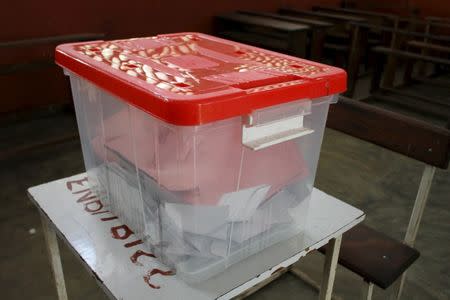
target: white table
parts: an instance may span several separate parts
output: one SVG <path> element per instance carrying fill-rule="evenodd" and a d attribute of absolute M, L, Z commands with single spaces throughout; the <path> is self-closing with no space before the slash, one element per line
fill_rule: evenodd
<path fill-rule="evenodd" d="M 87 267 L 111 298 L 116 299 L 229 299 L 238 295 L 273 276 L 279 271 L 289 267 L 310 252 L 328 243 L 328 249 L 319 299 L 330 299 L 332 290 L 342 234 L 363 220 L 365 216 L 363 212 L 315 188 L 312 194 L 309 215 L 305 232 L 287 241 L 279 243 L 232 266 L 222 273 L 200 284 L 188 285 L 170 273 L 170 270 L 149 254 L 137 238 L 126 233 L 126 227 L 94 198 L 90 197 L 85 173 L 33 187 L 28 190 L 31 199 L 40 210 L 49 253 L 58 293 L 59 299 L 67 299 L 63 273 L 57 241 L 56 234 L 65 241 Z"/>

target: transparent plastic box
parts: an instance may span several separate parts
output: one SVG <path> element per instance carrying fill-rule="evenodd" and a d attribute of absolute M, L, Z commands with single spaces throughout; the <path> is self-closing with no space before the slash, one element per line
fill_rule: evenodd
<path fill-rule="evenodd" d="M 106 42 L 102 41 L 62 45 L 57 48 L 56 59 L 70 77 L 85 164 L 91 188 L 109 208 L 145 242 L 146 247 L 164 263 L 175 269 L 178 276 L 191 283 L 205 280 L 224 270 L 231 265 L 276 243 L 299 234 L 304 229 L 329 106 L 345 88 L 345 72 L 339 69 L 196 33 L 181 33 L 154 37 Z"/>

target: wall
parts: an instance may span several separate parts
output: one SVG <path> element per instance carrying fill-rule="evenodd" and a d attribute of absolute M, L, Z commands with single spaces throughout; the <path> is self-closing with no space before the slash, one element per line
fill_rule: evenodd
<path fill-rule="evenodd" d="M 210 2 L 196 1 L 154 1 L 148 0 L 112 1 L 99 0 L 95 1 L 84 0 L 70 1 L 44 0 L 40 1 L 27 1 L 26 5 L 21 1 L 11 1 L 0 17 L 0 42 L 5 41 L 85 33 L 103 33 L 108 38 L 115 38 L 151 35 L 165 32 L 188 31 L 203 31 L 208 32 L 210 28 L 210 16 L 222 11 L 233 10 L 238 2 L 244 7 L 269 10 L 274 9 L 283 1 L 279 0 L 263 1 L 251 0 Z M 27 45 L 19 47 L 0 47 L 0 72 L 0 90 L 2 90 L 2 104 L 0 108 L 0 112 L 9 112 L 29 109 L 54 104 L 66 103 L 71 101 L 69 85 L 60 68 L 53 65 L 53 49 L 59 42 L 42 45 Z"/>
<path fill-rule="evenodd" d="M 414 8 L 418 8 L 421 15 L 424 16 L 430 15 L 448 18 L 450 19 L 450 0 L 410 0 L 409 3 L 410 7 Z"/>
<path fill-rule="evenodd" d="M 57 42 L 40 45 L 25 45 L 18 47 L 5 44 L 4 42 L 25 39 L 83 33 L 103 33 L 108 38 L 116 38 L 155 35 L 153 34 L 185 31 L 211 32 L 211 17 L 218 13 L 240 9 L 253 9 L 274 11 L 281 6 L 295 4 L 308 9 L 313 3 L 336 4 L 335 0 L 314 1 L 310 0 L 301 1 L 285 0 L 248 0 L 186 1 L 174 0 L 170 1 L 152 0 L 109 1 L 103 0 L 91 1 L 87 0 L 67 1 L 46 0 L 34 1 L 12 1 L 2 8 L 0 15 L 0 83 L 2 94 L 0 113 L 17 111 L 55 104 L 70 102 L 70 94 L 67 81 L 62 74 L 61 70 L 53 64 L 53 50 Z"/>

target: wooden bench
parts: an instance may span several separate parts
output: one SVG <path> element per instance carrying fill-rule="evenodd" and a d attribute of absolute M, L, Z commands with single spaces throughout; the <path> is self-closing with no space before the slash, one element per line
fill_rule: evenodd
<path fill-rule="evenodd" d="M 434 78 L 427 77 L 421 76 L 414 76 L 413 81 L 415 81 L 430 84 L 428 85 L 441 87 L 448 88 L 450 85 L 450 79 Z"/>
<path fill-rule="evenodd" d="M 365 22 L 354 22 L 350 21 L 350 24 L 354 26 L 364 27 L 369 29 L 389 32 L 392 34 L 408 36 L 412 38 L 427 38 L 431 40 L 435 40 L 445 42 L 450 42 L 450 38 L 449 36 L 424 32 L 412 31 L 408 29 L 403 29 L 399 27 L 393 27 L 380 25 L 372 24 Z M 450 25 L 449 23 L 449 27 L 450 29 Z M 399 19 L 402 20 L 404 19 Z M 413 22 L 415 21 L 410 21 Z M 445 25 L 440 25 L 443 26 Z"/>
<path fill-rule="evenodd" d="M 289 44 L 288 40 L 276 38 L 268 36 L 262 36 L 262 35 L 250 32 L 233 31 L 222 31 L 218 34 L 224 38 L 244 43 L 263 48 L 279 52 L 285 52 L 283 53 L 289 52 Z"/>
<path fill-rule="evenodd" d="M 398 16 L 395 14 L 386 13 L 377 11 L 362 9 L 354 8 L 340 7 L 328 5 L 315 5 L 311 8 L 316 11 L 329 11 L 339 13 L 344 13 L 348 14 L 365 16 L 372 17 L 377 17 L 385 19 L 390 19 L 392 20 L 397 18 Z"/>
<path fill-rule="evenodd" d="M 442 116 L 446 117 L 450 116 L 450 97 L 448 100 L 435 97 L 426 96 L 411 92 L 405 91 L 404 89 L 394 88 L 380 88 L 379 91 L 375 92 L 374 96 L 384 93 L 401 97 L 408 98 L 403 100 L 403 102 L 413 102 L 418 101 L 423 103 L 423 105 L 428 105 L 431 103 L 439 106 L 434 114 L 437 116 Z M 420 113 L 427 110 L 419 109 Z M 450 81 L 448 81 L 448 87 L 450 87 Z M 416 106 L 412 107 L 416 109 Z"/>
<path fill-rule="evenodd" d="M 425 18 L 428 21 L 441 23 L 445 23 L 450 24 L 450 18 L 446 18 L 433 16 L 429 16 Z"/>
<path fill-rule="evenodd" d="M 348 60 L 348 56 L 352 54 L 350 42 L 352 29 L 351 22 L 365 22 L 364 18 L 347 15 L 343 15 L 334 13 L 319 12 L 295 9 L 293 8 L 281 8 L 278 12 L 283 15 L 306 18 L 310 18 L 322 21 L 333 22 L 334 26 L 327 31 L 326 40 L 324 46 L 324 51 L 327 52 L 326 56 L 334 58 L 334 64 L 343 67 L 345 66 Z"/>
<path fill-rule="evenodd" d="M 361 22 L 363 23 L 367 21 L 365 18 L 356 16 L 337 14 L 338 13 L 320 12 L 312 11 L 295 9 L 291 8 L 282 8 L 277 11 L 281 14 L 289 16 L 307 18 L 311 18 L 317 20 L 329 22 L 333 22 L 334 26 L 328 31 L 327 37 L 330 36 L 339 37 L 339 35 L 344 35 L 344 40 L 338 42 L 348 46 L 348 41 L 351 34 L 353 23 L 357 23 Z M 333 41 L 333 45 L 334 43 L 337 41 Z"/>
<path fill-rule="evenodd" d="M 374 284 L 383 289 L 387 289 L 419 258 L 420 254 L 416 249 L 403 243 L 398 241 L 363 224 L 358 224 L 343 235 L 338 259 L 338 263 L 352 272 L 358 275 L 367 283 L 366 294 L 364 299 L 368 300 L 372 299 Z M 320 289 L 320 285 L 300 270 L 291 267 L 280 271 L 280 275 L 286 272 L 298 277 L 316 289 Z M 326 256 L 327 247 L 323 246 L 317 250 Z M 333 295 L 332 299 L 340 299 L 339 295 Z M 269 283 L 280 276 L 274 278 L 270 278 Z M 261 286 L 251 292 L 253 293 Z"/>
<path fill-rule="evenodd" d="M 450 26 L 446 24 L 433 24 L 429 22 L 425 22 L 421 20 L 400 18 L 396 30 L 392 31 L 392 39 L 390 47 L 393 50 L 408 50 L 408 42 L 412 40 L 423 39 L 424 42 L 431 43 L 446 43 L 450 42 L 450 37 L 447 35 L 443 35 L 436 31 L 437 29 L 442 28 L 450 31 Z M 397 54 L 395 55 L 389 55 L 387 60 L 386 71 L 383 83 L 384 86 L 392 86 L 394 78 L 394 75 L 397 69 L 397 63 L 399 58 L 406 59 L 407 63 L 409 63 L 416 58 L 412 57 L 401 57 Z M 423 48 L 420 53 L 427 61 L 429 55 L 429 51 Z M 424 60 L 420 60 L 420 74 L 423 75 L 425 74 Z M 412 72 L 411 64 L 407 65 L 407 71 L 405 75 L 411 74 Z M 407 75 L 404 79 L 409 80 Z"/>
<path fill-rule="evenodd" d="M 317 5 L 313 6 L 313 10 L 317 11 L 328 12 L 332 12 L 344 15 L 350 14 L 354 16 L 364 17 L 367 21 L 364 23 L 381 26 L 395 27 L 395 25 L 398 21 L 399 17 L 400 16 L 392 14 L 367 10 L 358 9 L 350 8 L 344 8 L 332 6 Z M 371 36 L 369 38 L 376 39 L 380 42 L 387 42 L 386 36 L 379 30 L 373 27 L 370 32 Z"/>
<path fill-rule="evenodd" d="M 382 26 L 395 27 L 395 25 L 398 21 L 399 16 L 398 15 L 374 11 L 352 8 L 343 8 L 334 6 L 318 5 L 313 6 L 313 10 L 321 12 L 332 12 L 337 14 L 358 16 L 366 19 L 365 23 Z M 368 40 L 364 42 L 367 47 L 386 45 L 390 42 L 390 36 L 384 32 L 377 29 L 368 28 L 364 29 L 360 28 L 353 28 L 353 31 L 358 30 L 368 30 L 364 39 Z M 364 64 L 366 65 L 366 69 L 372 65 L 370 53 L 368 48 L 362 50 L 361 58 L 364 58 Z M 350 81 L 349 90 L 345 95 L 352 96 L 353 92 L 353 85 Z M 351 76 L 349 76 L 352 81 L 353 79 L 353 74 L 349 72 Z M 360 42 L 356 43 L 360 45 Z"/>
<path fill-rule="evenodd" d="M 313 18 L 293 16 L 290 16 L 274 13 L 260 11 L 246 10 L 239 10 L 238 12 L 245 14 L 266 17 L 268 17 L 280 20 L 309 25 L 312 25 L 312 27 L 324 28 L 328 28 L 333 26 L 335 25 L 331 22 L 319 20 Z"/>
<path fill-rule="evenodd" d="M 367 54 L 369 45 L 378 45 L 381 38 L 373 36 L 371 30 L 367 27 L 362 27 L 358 24 L 366 24 L 369 20 L 362 16 L 358 16 L 346 13 L 329 11 L 308 11 L 289 8 L 283 8 L 278 11 L 285 15 L 313 18 L 333 22 L 335 26 L 327 32 L 326 41 L 324 47 L 325 50 L 335 54 L 336 59 L 335 63 L 339 66 L 345 67 L 348 75 L 348 88 L 346 94 L 348 96 L 352 96 L 354 91 L 359 72 L 359 66 L 363 57 Z"/>
<path fill-rule="evenodd" d="M 337 104 L 330 106 L 330 110 L 327 121 L 327 126 L 350 135 L 356 137 L 433 166 L 444 169 L 448 167 L 450 156 L 450 131 L 447 129 L 416 118 L 378 107 L 368 104 L 364 100 L 358 101 L 341 96 Z"/>
<path fill-rule="evenodd" d="M 366 18 L 349 14 L 344 14 L 329 12 L 320 12 L 316 11 L 304 10 L 292 8 L 281 8 L 278 12 L 282 14 L 293 15 L 299 15 L 306 16 L 321 20 L 326 20 L 337 21 L 345 23 L 352 22 L 366 22 L 367 20 Z"/>
<path fill-rule="evenodd" d="M 310 29 L 309 26 L 291 22 L 284 21 L 266 17 L 254 16 L 234 12 L 226 14 L 215 16 L 215 32 L 219 35 L 223 37 L 234 39 L 238 41 L 266 48 L 283 52 L 300 57 L 305 57 L 306 51 L 307 33 Z"/>
<path fill-rule="evenodd" d="M 331 22 L 327 22 L 310 18 L 301 17 L 289 16 L 273 13 L 257 11 L 247 10 L 243 10 L 239 13 L 257 16 L 271 18 L 278 20 L 286 21 L 298 24 L 308 25 L 311 29 L 309 33 L 309 50 L 308 57 L 314 60 L 320 60 L 322 57 L 324 42 L 327 31 L 335 25 Z"/>
<path fill-rule="evenodd" d="M 0 66 L 0 75 L 4 75 L 51 66 L 55 66 L 54 59 L 54 50 L 57 45 L 64 43 L 101 39 L 105 36 L 104 34 L 86 33 L 81 34 L 65 35 L 19 40 L 0 42 Z"/>
<path fill-rule="evenodd" d="M 61 35 L 27 39 L 6 41 L 6 40 L 0 42 L 0 89 L 2 92 L 2 97 L 9 100 L 4 102 L 0 110 L 0 114 L 16 114 L 27 110 L 53 106 L 61 106 L 70 105 L 71 101 L 71 94 L 68 80 L 54 62 L 54 52 L 55 48 L 58 44 L 71 42 L 102 39 L 105 35 L 101 33 L 78 33 L 80 34 Z M 51 81 L 52 87 L 48 86 Z"/>
<path fill-rule="evenodd" d="M 389 62 L 395 61 L 399 58 L 410 61 L 421 61 L 435 64 L 440 65 L 450 66 L 450 59 L 442 58 L 408 51 L 393 49 L 379 46 L 374 48 L 371 50 L 378 54 L 378 59 L 376 60 L 380 62 L 375 66 L 374 74 L 372 80 L 372 91 L 376 90 L 380 86 L 383 70 L 385 73 L 381 87 L 392 87 L 394 84 L 394 79 L 396 70 L 392 66 L 389 66 Z M 403 77 L 406 84 L 415 79 L 411 76 L 412 70 L 411 66 L 405 70 Z M 383 61 L 384 63 L 386 56 L 388 59 L 387 66 L 388 67 L 384 68 Z M 395 60 L 388 60 L 394 56 Z"/>
<path fill-rule="evenodd" d="M 413 247 L 419 229 L 421 218 L 423 214 L 436 167 L 444 169 L 448 167 L 450 156 L 450 132 L 448 125 L 440 126 L 407 115 L 377 107 L 362 101 L 358 101 L 341 96 L 338 103 L 331 106 L 327 121 L 327 126 L 334 129 L 370 142 L 420 161 L 426 164 L 422 176 L 404 240 L 404 244 Z M 351 248 L 357 246 L 351 246 L 343 251 L 341 262 L 345 266 L 359 274 L 369 282 L 367 298 L 370 299 L 373 289 L 373 283 L 381 287 L 388 286 L 403 272 L 401 279 L 397 281 L 397 299 L 400 298 L 405 280 L 406 269 L 417 257 L 417 253 L 412 249 L 403 247 L 396 242 L 380 236 L 385 241 L 375 248 L 373 253 L 367 252 L 367 260 L 375 259 L 377 251 L 384 252 L 383 247 L 392 247 L 393 253 L 403 253 L 391 269 L 387 269 L 385 277 L 377 271 L 376 266 L 369 266 L 368 261 L 364 261 L 364 257 L 358 257 Z M 360 232 L 354 231 L 354 237 L 350 236 L 349 241 L 360 236 L 361 232 L 369 232 L 375 236 L 380 235 L 366 228 L 359 228 Z M 368 251 L 368 249 L 361 246 L 357 251 Z"/>
<path fill-rule="evenodd" d="M 367 299 L 371 299 L 373 290 L 373 285 L 376 285 L 383 289 L 390 287 L 418 258 L 420 255 L 417 250 L 409 246 L 371 228 L 363 224 L 359 224 L 344 234 L 342 240 L 338 263 L 363 278 L 369 285 Z M 326 254 L 326 246 L 319 249 L 321 253 Z"/>
<path fill-rule="evenodd" d="M 427 18 L 423 19 L 421 19 L 413 17 L 399 17 L 398 21 L 399 21 L 400 26 L 398 27 L 401 28 L 402 24 L 407 26 L 406 27 L 410 29 L 414 28 L 415 27 L 410 27 L 411 25 L 416 26 L 420 26 L 424 28 L 429 27 L 434 27 L 439 28 L 450 29 L 450 23 L 444 21 L 440 21 L 437 19 L 431 19 L 431 20 Z"/>
<path fill-rule="evenodd" d="M 407 42 L 412 39 L 429 39 L 429 41 L 446 42 L 450 42 L 450 37 L 421 32 L 413 32 L 395 27 L 384 26 L 373 24 L 357 22 L 352 22 L 354 36 L 352 39 L 352 46 L 353 52 L 347 68 L 348 74 L 348 90 L 346 94 L 348 96 L 352 96 L 356 82 L 356 77 L 359 72 L 360 67 L 364 53 L 368 51 L 368 35 L 371 30 L 378 30 L 385 33 L 384 36 L 390 36 L 390 40 L 389 45 L 382 46 L 375 46 L 379 51 L 383 51 L 387 54 L 391 50 L 400 51 L 402 43 Z M 383 85 L 385 86 L 392 85 L 394 78 L 394 74 L 397 69 L 397 56 L 393 55 L 388 56 Z M 380 56 L 372 56 L 372 61 L 376 61 L 376 64 L 372 64 L 376 72 L 382 70 L 380 60 L 379 62 Z M 379 74 L 375 74 L 373 78 L 375 83 L 380 80 Z M 385 61 L 383 57 L 381 61 Z M 374 53 L 373 51 L 369 53 Z"/>
<path fill-rule="evenodd" d="M 412 40 L 407 42 L 406 49 L 414 51 L 414 50 L 418 51 L 423 55 L 430 55 L 430 54 L 434 56 L 446 58 L 450 58 L 450 47 L 447 46 L 441 43 L 434 43 L 425 38 L 423 41 L 417 40 Z M 426 75 L 426 67 L 424 62 L 419 62 L 419 75 Z M 413 65 L 411 60 L 408 60 L 407 63 L 408 72 L 412 73 L 413 69 Z M 434 72 L 437 73 L 441 70 L 445 69 L 445 67 L 440 68 L 439 65 Z M 410 77 L 405 77 L 406 81 L 410 79 Z M 449 69 L 448 65 L 446 69 Z"/>
<path fill-rule="evenodd" d="M 419 49 L 436 51 L 438 52 L 442 52 L 450 54 L 450 47 L 444 46 L 440 44 L 435 44 L 427 42 L 415 40 L 412 40 L 407 42 L 407 45 L 411 47 L 414 47 Z"/>

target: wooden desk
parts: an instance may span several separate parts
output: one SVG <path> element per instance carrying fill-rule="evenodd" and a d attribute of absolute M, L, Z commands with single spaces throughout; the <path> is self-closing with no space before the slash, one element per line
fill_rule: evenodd
<path fill-rule="evenodd" d="M 288 16 L 274 13 L 246 10 L 238 11 L 243 14 L 252 15 L 275 19 L 294 23 L 299 24 L 307 25 L 311 27 L 310 34 L 310 55 L 311 59 L 315 60 L 319 60 L 322 58 L 323 48 L 325 41 L 325 37 L 328 29 L 333 27 L 335 25 L 331 22 L 323 21 L 305 17 L 292 16 Z"/>
<path fill-rule="evenodd" d="M 251 16 L 234 12 L 231 13 L 215 16 L 215 30 L 221 35 L 227 38 L 233 38 L 233 36 L 229 36 L 229 32 L 238 32 L 237 39 L 241 38 L 243 39 L 238 41 L 267 48 L 267 45 L 262 45 L 259 36 L 263 39 L 265 38 L 274 40 L 278 40 L 277 46 L 274 50 L 282 51 L 300 57 L 305 57 L 306 49 L 307 32 L 310 30 L 310 26 L 301 24 L 257 16 Z M 251 40 L 248 40 L 241 34 L 247 34 Z"/>
<path fill-rule="evenodd" d="M 443 35 L 439 35 L 423 32 L 418 32 L 407 30 L 397 28 L 393 27 L 379 25 L 375 24 L 371 24 L 363 22 L 350 22 L 350 25 L 369 29 L 382 31 L 398 35 L 403 35 L 408 37 L 421 38 L 425 38 L 442 42 L 450 42 L 450 37 Z"/>
<path fill-rule="evenodd" d="M 287 8 L 283 8 L 278 11 L 285 15 L 306 17 L 324 21 L 330 21 L 335 23 L 333 30 L 328 32 L 328 36 L 341 37 L 345 43 L 329 44 L 327 48 L 336 49 L 343 49 L 345 53 L 347 61 L 348 87 L 346 95 L 350 96 L 353 94 L 358 74 L 360 61 L 363 54 L 367 52 L 368 32 L 369 32 L 368 28 L 356 26 L 360 24 L 366 24 L 367 19 L 363 17 L 347 14 L 328 12 L 323 12 L 302 10 Z"/>
<path fill-rule="evenodd" d="M 449 59 L 422 54 L 383 47 L 375 47 L 371 50 L 379 54 L 379 63 L 375 67 L 374 74 L 372 80 L 372 90 L 376 90 L 380 85 L 383 69 L 384 69 L 384 73 L 383 80 L 381 87 L 391 88 L 394 84 L 394 80 L 395 76 L 397 58 L 400 58 L 412 61 L 418 61 L 427 62 L 440 65 L 450 66 L 450 61 Z M 411 80 L 410 76 L 412 71 L 412 67 L 410 66 L 404 71 L 406 76 L 404 76 L 405 80 L 409 82 Z M 384 61 L 382 55 L 388 56 L 387 66 L 384 68 L 383 63 Z"/>
<path fill-rule="evenodd" d="M 450 53 L 450 47 L 438 44 L 434 44 L 426 42 L 414 40 L 412 40 L 407 42 L 407 45 L 412 47 L 424 50 L 428 50 L 445 53 Z"/>
<path fill-rule="evenodd" d="M 349 14 L 344 14 L 329 12 L 323 12 L 304 10 L 297 9 L 291 8 L 282 8 L 281 10 L 280 8 L 280 13 L 285 14 L 290 14 L 308 16 L 321 19 L 324 20 L 333 20 L 347 23 L 348 22 L 366 22 L 367 20 L 366 18 Z"/>
<path fill-rule="evenodd" d="M 444 23 L 450 24 L 450 18 L 446 18 L 433 16 L 428 16 L 430 17 L 426 17 L 426 19 L 427 21 Z"/>
<path fill-rule="evenodd" d="M 230 299 L 269 279 L 291 265 L 310 252 L 328 243 L 327 256 L 325 263 L 320 299 L 331 299 L 332 290 L 342 234 L 361 222 L 364 218 L 363 212 L 314 188 L 310 204 L 308 221 L 304 232 L 288 240 L 274 245 L 230 267 L 225 271 L 207 281 L 194 285 L 189 285 L 182 281 L 148 252 L 134 235 L 124 233 L 125 225 L 109 212 L 97 198 L 86 201 L 79 201 L 88 187 L 85 173 L 33 187 L 28 190 L 30 198 L 41 212 L 45 234 L 59 299 L 67 299 L 67 295 L 59 253 L 56 234 L 68 245 L 108 295 L 113 299 Z"/>
<path fill-rule="evenodd" d="M 317 6 L 313 6 L 313 10 L 316 11 L 332 12 L 337 13 L 364 17 L 373 21 L 381 21 L 381 23 L 388 23 L 392 24 L 395 23 L 399 16 L 393 14 L 385 13 L 374 11 L 358 9 L 350 8 L 344 8 L 333 6 L 319 5 L 315 5 Z"/>
<path fill-rule="evenodd" d="M 359 15 L 364 16 L 372 16 L 386 18 L 392 19 L 396 19 L 398 16 L 394 14 L 378 12 L 378 11 L 365 10 L 361 9 L 351 8 L 345 8 L 333 6 L 321 5 L 315 5 L 314 7 L 313 5 L 313 10 L 321 10 L 337 12 L 339 13 L 343 12 L 343 13 Z"/>
<path fill-rule="evenodd" d="M 398 51 L 398 49 L 403 40 L 414 39 L 425 39 L 431 43 L 431 41 L 444 42 L 450 42 L 450 37 L 446 36 L 430 34 L 431 33 L 414 32 L 394 27 L 384 26 L 360 22 L 350 22 L 350 24 L 353 28 L 352 47 L 352 53 L 350 54 L 348 70 L 349 78 L 349 86 L 346 95 L 351 96 L 355 86 L 356 79 L 355 75 L 359 73 L 359 67 L 361 63 L 361 54 L 367 51 L 367 35 L 370 30 L 377 30 L 391 35 L 391 42 L 389 48 L 378 46 L 382 50 L 387 53 L 388 49 L 392 50 L 393 52 Z M 383 81 L 383 86 L 391 87 L 394 79 L 394 75 L 396 68 L 397 58 L 397 54 L 388 56 L 388 62 L 385 68 L 385 74 Z M 374 83 L 380 80 L 374 76 L 374 77 Z M 381 64 L 379 63 L 374 66 L 378 69 Z"/>

